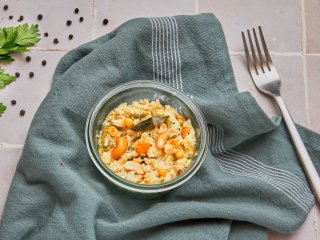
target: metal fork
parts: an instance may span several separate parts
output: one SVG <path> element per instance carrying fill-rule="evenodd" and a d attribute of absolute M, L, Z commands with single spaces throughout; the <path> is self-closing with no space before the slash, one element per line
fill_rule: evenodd
<path fill-rule="evenodd" d="M 249 29 L 247 31 L 251 52 L 250 54 L 244 32 L 242 32 L 242 36 L 245 53 L 249 72 L 255 85 L 258 90 L 274 99 L 278 105 L 281 111 L 296 151 L 314 194 L 319 204 L 320 202 L 320 179 L 311 159 L 302 140 L 280 93 L 280 89 L 281 83 L 280 78 L 273 64 L 265 41 L 261 27 L 259 25 L 259 33 L 264 53 L 262 53 L 255 29 L 253 27 L 253 34 L 255 42 L 255 48 L 251 36 Z M 259 53 L 257 58 L 256 51 Z"/>

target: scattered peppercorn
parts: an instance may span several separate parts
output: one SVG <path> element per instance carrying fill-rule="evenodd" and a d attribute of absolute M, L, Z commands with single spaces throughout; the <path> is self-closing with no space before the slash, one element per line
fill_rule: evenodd
<path fill-rule="evenodd" d="M 59 41 L 56 37 L 53 42 L 56 44 L 60 43 L 59 42 Z"/>
<path fill-rule="evenodd" d="M 43 16 L 44 15 L 40 14 L 37 16 L 37 18 L 39 21 L 42 20 Z"/>
<path fill-rule="evenodd" d="M 31 61 L 31 57 L 29 56 L 27 56 L 26 59 L 27 62 L 30 62 Z"/>
<path fill-rule="evenodd" d="M 69 34 L 68 38 L 71 40 L 73 39 L 73 34 Z"/>
<path fill-rule="evenodd" d="M 20 116 L 24 116 L 25 114 L 25 110 L 20 110 Z"/>
<path fill-rule="evenodd" d="M 18 72 L 16 72 L 15 75 L 18 79 L 20 77 L 20 73 Z"/>
<path fill-rule="evenodd" d="M 6 11 L 7 9 L 8 11 L 8 5 L 4 5 L 3 9 Z"/>
<path fill-rule="evenodd" d="M 46 31 L 44 34 L 45 37 L 48 37 L 49 35 Z"/>
<path fill-rule="evenodd" d="M 12 14 L 11 16 L 10 14 L 9 19 L 12 20 L 13 18 Z"/>
<path fill-rule="evenodd" d="M 79 20 L 81 22 L 83 22 L 84 18 L 82 17 L 80 17 Z"/>
<path fill-rule="evenodd" d="M 24 17 L 25 16 L 21 15 L 18 20 L 18 22 L 23 21 Z"/>
<path fill-rule="evenodd" d="M 17 104 L 16 103 L 16 100 L 12 100 L 11 103 L 13 105 Z"/>
<path fill-rule="evenodd" d="M 74 13 L 77 14 L 79 13 L 79 8 L 75 8 Z"/>
<path fill-rule="evenodd" d="M 103 25 L 107 25 L 109 21 L 108 19 L 103 19 Z"/>
<path fill-rule="evenodd" d="M 43 66 L 45 66 L 47 62 L 45 61 L 47 60 L 43 60 L 42 63 Z"/>
<path fill-rule="evenodd" d="M 72 22 L 71 20 L 67 20 L 66 24 L 69 26 L 73 23 Z"/>
<path fill-rule="evenodd" d="M 34 72 L 30 72 L 29 75 L 30 78 L 33 78 L 34 76 Z"/>

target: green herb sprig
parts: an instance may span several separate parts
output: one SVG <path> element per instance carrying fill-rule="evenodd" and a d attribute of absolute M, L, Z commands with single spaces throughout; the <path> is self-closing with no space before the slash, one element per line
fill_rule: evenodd
<path fill-rule="evenodd" d="M 10 63 L 14 61 L 14 58 L 10 55 L 13 53 L 21 53 L 29 51 L 29 47 L 32 47 L 40 41 L 40 35 L 38 25 L 32 25 L 30 26 L 26 23 L 15 27 L 8 27 L 0 28 L 0 62 Z M 4 88 L 16 79 L 16 76 L 11 76 L 3 71 L 0 67 L 0 89 Z M 6 109 L 6 106 L 0 102 L 0 118 Z"/>

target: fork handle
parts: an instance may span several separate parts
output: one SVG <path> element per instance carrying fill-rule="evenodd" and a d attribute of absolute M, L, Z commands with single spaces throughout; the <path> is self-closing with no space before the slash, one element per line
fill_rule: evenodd
<path fill-rule="evenodd" d="M 289 131 L 290 135 L 298 156 L 305 173 L 309 181 L 309 183 L 311 187 L 315 197 L 318 203 L 320 203 L 320 178 L 303 142 L 293 121 L 291 116 L 284 102 L 283 98 L 279 95 L 274 97 L 281 111 L 287 127 Z"/>

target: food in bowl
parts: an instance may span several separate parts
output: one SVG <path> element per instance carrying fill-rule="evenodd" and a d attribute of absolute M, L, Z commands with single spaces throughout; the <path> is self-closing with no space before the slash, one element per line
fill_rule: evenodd
<path fill-rule="evenodd" d="M 159 184 L 173 180 L 187 170 L 191 163 L 194 152 L 195 143 L 196 139 L 195 132 L 190 119 L 186 119 L 178 113 L 175 109 L 168 105 L 162 106 L 159 100 L 149 102 L 148 98 L 143 100 L 135 101 L 130 104 L 124 103 L 121 104 L 110 112 L 103 123 L 98 138 L 98 153 L 104 165 L 117 175 L 131 182 L 139 184 Z M 157 118 L 157 123 L 150 127 L 150 121 Z"/>

